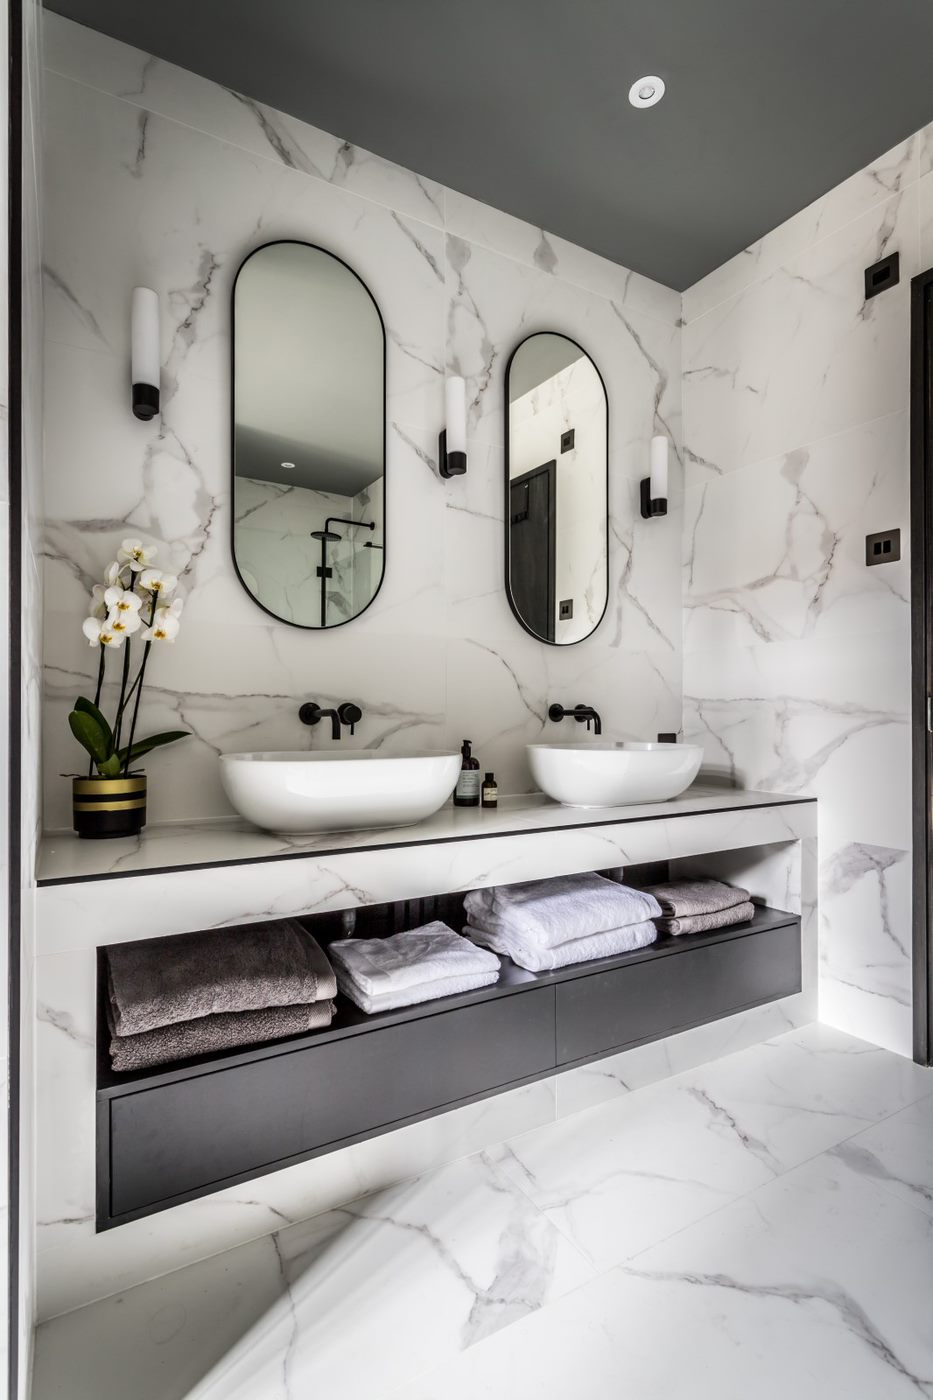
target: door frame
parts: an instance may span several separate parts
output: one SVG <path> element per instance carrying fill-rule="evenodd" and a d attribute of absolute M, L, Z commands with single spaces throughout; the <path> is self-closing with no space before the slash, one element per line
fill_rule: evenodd
<path fill-rule="evenodd" d="M 554 645 L 556 635 L 556 534 L 557 512 L 557 462 L 555 458 L 508 480 L 506 518 L 507 526 L 506 572 L 508 587 L 508 599 L 513 612 L 526 630 L 536 639 Z M 532 631 L 519 612 L 511 593 L 511 492 L 513 488 L 542 475 L 547 477 L 549 485 L 550 507 L 548 521 L 547 615 L 549 636 L 545 638 Z"/>
<path fill-rule="evenodd" d="M 910 476 L 911 610 L 912 870 L 913 921 L 913 1051 L 917 1064 L 933 1064 L 933 1004 L 930 981 L 933 970 L 933 815 L 933 711 L 930 699 L 933 694 L 933 516 L 933 267 L 911 280 L 911 455 Z"/>

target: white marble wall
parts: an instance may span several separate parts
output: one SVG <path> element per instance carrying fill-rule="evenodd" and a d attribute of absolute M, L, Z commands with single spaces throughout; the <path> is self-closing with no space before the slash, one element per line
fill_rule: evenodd
<path fill-rule="evenodd" d="M 469 734 L 484 768 L 495 769 L 503 791 L 530 788 L 522 745 L 543 733 L 549 700 L 593 702 L 614 731 L 644 737 L 681 726 L 679 506 L 664 523 L 640 521 L 636 491 L 652 432 L 680 433 L 680 295 L 328 135 L 53 15 L 47 15 L 47 568 L 45 769 L 47 826 L 68 825 L 67 788 L 58 774 L 74 769 L 77 753 L 64 721 L 68 707 L 89 678 L 92 659 L 78 632 L 87 585 L 126 532 L 172 542 L 188 596 L 183 633 L 153 672 L 145 727 L 190 727 L 196 736 L 151 760 L 153 820 L 215 815 L 226 811 L 215 756 L 225 750 L 303 747 L 310 738 L 296 716 L 301 699 L 357 700 L 366 712 L 353 743 L 360 746 L 453 745 Z M 239 261 L 255 244 L 277 237 L 304 237 L 336 251 L 365 279 L 381 308 L 388 332 L 388 458 L 386 578 L 376 601 L 361 620 L 322 636 L 271 623 L 235 580 L 229 546 L 228 334 L 230 286 Z M 596 637 L 565 651 L 527 637 L 510 613 L 503 589 L 503 371 L 509 352 L 527 333 L 543 329 L 565 332 L 585 346 L 604 375 L 610 395 L 612 552 L 611 606 Z M 148 427 L 131 417 L 126 394 L 129 293 L 136 282 L 157 288 L 163 308 L 163 415 Z M 435 474 L 436 439 L 443 417 L 443 377 L 447 369 L 467 376 L 470 473 L 448 484 Z"/>
<path fill-rule="evenodd" d="M 684 676 L 686 732 L 706 745 L 707 761 L 740 784 L 819 796 L 821 873 L 821 1016 L 831 1024 L 907 1055 L 911 1053 L 908 435 L 909 281 L 933 256 L 933 128 L 929 128 L 832 191 L 684 294 L 684 400 L 686 468 L 684 538 Z M 901 255 L 901 284 L 866 303 L 863 269 L 895 248 Z M 864 535 L 897 525 L 902 531 L 902 562 L 866 569 Z"/>
<path fill-rule="evenodd" d="M 10 679 L 20 687 L 22 707 L 21 750 L 21 868 L 7 872 L 9 881 L 20 885 L 21 907 L 20 945 L 21 967 L 19 1206 L 20 1221 L 18 1327 L 19 1400 L 25 1400 L 31 1390 L 32 1334 L 36 1310 L 35 1203 L 35 1123 L 36 1067 L 34 1004 L 35 1000 L 35 870 L 41 818 L 40 715 L 42 616 L 42 445 L 43 415 L 41 239 L 40 235 L 41 137 L 39 126 L 41 75 L 41 6 L 34 0 L 23 0 L 23 183 L 22 372 L 23 376 L 22 443 L 21 675 Z M 9 561 L 3 560 L 4 575 Z"/>

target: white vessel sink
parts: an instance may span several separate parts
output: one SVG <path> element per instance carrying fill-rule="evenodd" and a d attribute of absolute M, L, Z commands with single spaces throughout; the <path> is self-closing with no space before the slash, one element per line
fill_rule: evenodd
<path fill-rule="evenodd" d="M 664 801 L 679 795 L 694 781 L 704 755 L 701 746 L 672 743 L 585 741 L 574 743 L 529 744 L 527 748 L 532 775 L 542 791 L 564 805 L 583 808 L 596 808 Z"/>
<path fill-rule="evenodd" d="M 221 779 L 227 797 L 241 815 L 258 826 L 275 832 L 304 834 L 318 832 L 408 825 L 422 820 L 441 808 L 455 787 L 461 764 L 460 754 L 426 751 L 400 756 L 365 750 L 339 752 L 263 752 L 221 755 Z"/>

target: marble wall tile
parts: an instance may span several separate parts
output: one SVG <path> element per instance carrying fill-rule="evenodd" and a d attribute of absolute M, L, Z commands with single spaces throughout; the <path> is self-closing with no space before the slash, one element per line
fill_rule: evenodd
<path fill-rule="evenodd" d="M 304 174 L 335 184 L 429 223 L 443 224 L 443 190 L 438 184 L 237 92 L 48 11 L 44 19 L 45 65 L 50 71 L 118 98 L 146 113 L 158 114 Z"/>
<path fill-rule="evenodd" d="M 910 864 L 909 443 L 909 282 L 930 257 L 930 127 L 807 208 L 684 296 L 684 660 L 685 730 L 705 743 L 707 764 L 730 780 L 820 797 L 820 1014 L 834 1024 L 907 1055 L 911 1054 L 909 868 Z M 865 302 L 862 269 L 895 248 L 901 255 L 901 283 L 886 294 Z M 866 569 L 865 534 L 894 526 L 902 530 L 901 562 Z"/>
<path fill-rule="evenodd" d="M 689 426 L 686 436 L 689 484 L 792 450 L 855 425 L 906 409 L 909 397 L 907 317 L 910 277 L 919 270 L 918 190 L 912 186 L 875 208 L 689 324 L 687 354 L 684 365 L 684 394 Z M 901 255 L 901 280 L 897 287 L 867 303 L 864 299 L 863 269 L 896 247 Z"/>
<path fill-rule="evenodd" d="M 909 509 L 907 472 L 909 426 L 907 412 L 900 412 L 688 488 L 685 498 L 684 543 L 685 598 L 684 647 L 687 652 L 776 641 L 852 637 L 909 626 Z M 902 557 L 900 563 L 865 569 L 865 535 L 883 527 L 902 531 Z"/>
<path fill-rule="evenodd" d="M 191 728 L 194 738 L 161 756 L 151 802 L 154 821 L 228 813 L 217 777 L 217 753 L 249 747 L 303 747 L 310 739 L 295 717 L 302 699 L 355 699 L 365 709 L 355 746 L 455 745 L 468 733 L 504 791 L 529 788 L 522 744 L 543 734 L 552 688 L 580 684 L 620 732 L 645 737 L 680 726 L 680 297 L 570 245 L 554 246 L 540 231 L 456 196 L 445 222 L 443 191 L 182 71 L 51 15 L 47 118 L 47 438 L 45 803 L 48 827 L 68 825 L 67 773 L 80 757 L 63 721 L 95 663 L 78 632 L 88 587 L 125 533 L 141 534 L 159 544 L 187 594 L 184 632 L 152 678 L 144 723 Z M 235 578 L 229 548 L 228 300 L 236 265 L 255 243 L 280 236 L 308 238 L 345 256 L 371 287 L 385 318 L 388 340 L 387 553 L 384 586 L 366 615 L 335 635 L 312 635 L 271 623 Z M 587 347 L 608 383 L 611 428 L 611 599 L 605 622 L 569 659 L 529 640 L 508 609 L 503 586 L 502 382 L 506 358 L 524 333 L 543 328 L 567 332 Z M 155 285 L 163 305 L 163 413 L 151 426 L 135 422 L 125 401 L 129 287 Z M 470 381 L 470 472 L 461 481 L 441 482 L 435 462 L 444 370 L 461 369 Z M 674 443 L 670 518 L 642 523 L 636 493 L 650 437 L 668 430 Z"/>
<path fill-rule="evenodd" d="M 686 321 L 693 321 L 822 239 L 836 233 L 846 225 L 903 190 L 929 172 L 933 163 L 933 129 L 933 124 L 922 129 L 869 165 L 821 196 L 782 224 L 717 268 L 683 294 L 683 313 Z"/>

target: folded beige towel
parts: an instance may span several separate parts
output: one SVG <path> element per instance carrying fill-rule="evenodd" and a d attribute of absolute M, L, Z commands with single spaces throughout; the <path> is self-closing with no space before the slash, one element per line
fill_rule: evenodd
<path fill-rule="evenodd" d="M 119 1036 L 140 1034 L 160 1027 L 219 1014 L 328 1001 L 336 995 L 336 981 L 329 963 L 316 941 L 294 920 L 281 920 L 223 929 L 191 933 L 111 946 L 107 949 L 108 987 L 115 1031 Z"/>
<path fill-rule="evenodd" d="M 661 907 L 662 914 L 667 918 L 689 918 L 721 911 L 748 902 L 750 897 L 748 891 L 713 879 L 683 879 L 643 887 L 644 891 L 653 895 Z"/>
<path fill-rule="evenodd" d="M 108 1021 L 111 1031 L 110 1051 L 113 1070 L 125 1072 L 148 1068 L 195 1056 L 281 1038 L 329 1026 L 334 1014 L 334 1003 L 328 1000 L 310 1004 L 268 1008 L 260 1010 L 213 1014 L 190 1021 L 163 1026 L 144 1033 L 122 1036 L 114 1033 L 112 1013 L 108 1007 Z"/>
<path fill-rule="evenodd" d="M 654 920 L 659 932 L 672 935 L 683 935 L 710 931 L 746 921 L 752 918 L 755 912 L 755 905 L 748 901 L 727 909 L 681 918 L 660 918 Z"/>

